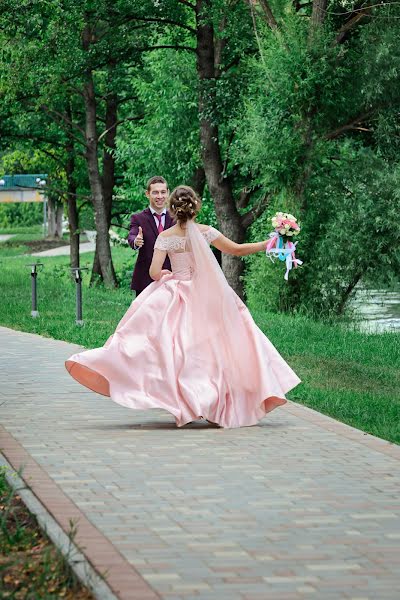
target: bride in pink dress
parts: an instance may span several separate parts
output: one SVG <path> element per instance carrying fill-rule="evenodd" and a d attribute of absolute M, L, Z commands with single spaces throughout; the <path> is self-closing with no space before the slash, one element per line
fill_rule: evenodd
<path fill-rule="evenodd" d="M 154 281 L 134 300 L 112 335 L 103 347 L 75 354 L 66 361 L 66 369 L 78 382 L 126 407 L 139 410 L 164 409 L 173 415 L 179 427 L 201 418 L 226 428 L 254 425 L 273 409 L 286 403 L 285 394 L 299 383 L 299 379 L 255 323 L 245 305 L 228 284 L 210 248 L 210 243 L 223 252 L 240 256 L 265 251 L 266 242 L 237 244 L 225 237 L 213 227 L 196 224 L 195 219 L 201 207 L 201 201 L 190 187 L 180 186 L 172 192 L 169 201 L 170 214 L 176 219 L 176 225 L 161 233 L 156 241 L 150 274 Z M 161 269 L 167 254 L 170 258 L 172 272 Z"/>

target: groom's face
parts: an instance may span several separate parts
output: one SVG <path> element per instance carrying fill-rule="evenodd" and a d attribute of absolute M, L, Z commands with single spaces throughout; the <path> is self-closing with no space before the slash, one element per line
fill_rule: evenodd
<path fill-rule="evenodd" d="M 148 197 L 151 208 L 155 211 L 159 213 L 163 211 L 166 205 L 169 193 L 168 189 L 166 184 L 162 183 L 155 183 L 150 185 L 150 189 L 146 192 L 146 196 Z"/>

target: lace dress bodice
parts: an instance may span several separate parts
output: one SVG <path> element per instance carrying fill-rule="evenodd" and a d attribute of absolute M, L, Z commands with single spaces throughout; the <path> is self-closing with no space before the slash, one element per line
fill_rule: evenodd
<path fill-rule="evenodd" d="M 194 269 L 194 262 L 192 253 L 188 247 L 187 249 L 187 237 L 173 235 L 171 236 L 158 236 L 154 248 L 165 251 L 167 252 L 170 259 L 172 272 L 176 278 L 187 280 L 191 279 Z M 209 244 L 222 234 L 219 231 L 213 227 L 209 227 L 208 229 L 201 231 L 202 234 L 207 243 Z"/>

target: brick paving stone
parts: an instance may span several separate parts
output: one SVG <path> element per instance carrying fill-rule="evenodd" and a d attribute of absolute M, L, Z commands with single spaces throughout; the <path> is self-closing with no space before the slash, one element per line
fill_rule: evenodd
<path fill-rule="evenodd" d="M 78 349 L 74 345 L 0 328 L 0 415 L 4 434 L 17 442 L 11 446 L 0 441 L 0 447 L 16 469 L 30 456 L 34 461 L 26 473 L 58 516 L 60 524 L 68 527 L 70 517 L 84 515 L 87 520 L 77 524 L 87 552 L 100 570 L 113 569 L 113 582 L 120 581 L 119 598 L 142 600 L 159 597 L 171 600 L 343 600 L 398 600 L 400 585 L 400 527 L 399 472 L 400 448 L 331 419 L 292 402 L 266 417 L 258 426 L 234 430 L 214 429 L 200 422 L 177 430 L 172 417 L 161 410 L 133 412 L 80 387 L 64 370 L 63 361 Z M 99 534 L 113 549 L 113 554 L 99 544 Z M 62 514 L 65 498 L 70 502 L 68 511 Z"/>

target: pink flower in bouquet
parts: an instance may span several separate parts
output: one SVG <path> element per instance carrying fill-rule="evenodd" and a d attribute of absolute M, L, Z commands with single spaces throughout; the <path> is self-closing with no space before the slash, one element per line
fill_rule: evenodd
<path fill-rule="evenodd" d="M 300 228 L 299 227 L 297 223 L 293 221 L 288 219 L 284 219 L 282 222 L 282 224 L 286 225 L 286 224 L 290 226 L 291 228 L 296 230 Z"/>

